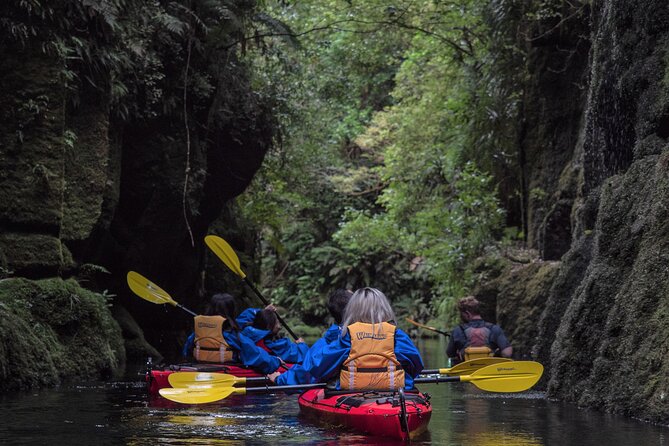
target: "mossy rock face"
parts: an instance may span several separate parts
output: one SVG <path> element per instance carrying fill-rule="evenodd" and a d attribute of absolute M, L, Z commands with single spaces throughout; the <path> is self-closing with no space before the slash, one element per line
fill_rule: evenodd
<path fill-rule="evenodd" d="M 62 137 L 64 125 L 63 111 L 64 87 L 59 75 L 60 65 L 57 61 L 25 50 L 14 53 L 3 51 L 3 61 L 0 71 L 2 90 L 0 94 L 0 171 L 0 221 L 11 226 L 21 225 L 51 231 L 56 231 L 62 217 L 63 167 L 64 146 Z"/>
<path fill-rule="evenodd" d="M 102 213 L 102 205 L 108 178 L 108 164 L 110 156 L 110 144 L 108 136 L 109 128 L 109 117 L 106 108 L 89 104 L 79 108 L 77 115 L 69 117 L 73 137 L 72 146 L 67 148 L 64 161 L 65 185 L 63 200 L 63 217 L 60 237 L 65 240 L 85 240 L 90 234 Z"/>
<path fill-rule="evenodd" d="M 581 404 L 661 422 L 669 421 L 669 407 L 666 403 L 669 387 L 669 303 L 669 209 L 666 204 L 669 193 L 669 151 L 659 156 L 650 156 L 635 162 L 625 174 L 609 178 L 602 187 L 592 257 L 560 320 L 550 352 L 550 380 L 548 385 L 549 395 Z"/>
<path fill-rule="evenodd" d="M 0 249 L 4 254 L 8 268 L 18 274 L 30 276 L 56 275 L 59 271 L 71 268 L 74 264 L 71 254 L 65 245 L 57 238 L 51 235 L 5 232 L 0 235 Z"/>
<path fill-rule="evenodd" d="M 120 374 L 125 360 L 125 352 L 120 328 L 111 315 L 105 297 L 81 288 L 75 280 L 49 279 L 34 281 L 23 279 L 5 279 L 0 282 L 0 318 L 4 321 L 0 326 L 0 388 L 4 391 L 55 385 L 67 381 L 109 378 Z"/>
<path fill-rule="evenodd" d="M 559 262 L 549 262 L 537 261 L 526 265 L 517 265 L 509 269 L 501 276 L 497 280 L 499 291 L 496 304 L 497 322 L 503 329 L 507 337 L 514 347 L 514 355 L 519 358 L 526 359 L 532 359 L 532 349 L 539 331 L 538 322 L 546 305 L 547 299 L 558 272 Z"/>
<path fill-rule="evenodd" d="M 556 336 L 556 332 L 572 296 L 585 276 L 588 265 L 592 258 L 593 244 L 593 238 L 592 234 L 583 236 L 573 244 L 569 252 L 564 255 L 559 268 L 556 272 L 556 277 L 552 284 L 543 307 L 543 311 L 538 320 L 538 330 L 532 351 L 533 359 L 543 364 L 546 369 L 550 368 L 551 354 L 551 349 Z"/>
<path fill-rule="evenodd" d="M 506 265 L 503 269 L 496 273 L 493 280 L 479 282 L 473 293 L 481 303 L 481 314 L 485 320 L 499 324 L 514 348 L 514 357 L 526 359 L 531 358 L 533 354 L 533 346 L 540 327 L 538 323 L 546 304 L 549 293 L 557 275 L 559 262 L 544 262 L 536 258 L 532 261 L 527 263 L 520 263 L 498 259 L 495 266 Z"/>

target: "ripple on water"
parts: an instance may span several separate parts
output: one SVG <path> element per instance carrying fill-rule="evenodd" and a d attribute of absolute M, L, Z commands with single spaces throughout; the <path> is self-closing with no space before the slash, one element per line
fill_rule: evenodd
<path fill-rule="evenodd" d="M 525 391 L 527 392 L 509 393 L 489 393 L 485 392 L 477 393 L 465 393 L 462 398 L 490 399 L 499 399 L 510 400 L 515 399 L 538 400 L 543 400 L 547 398 L 545 392 L 531 391 Z"/>

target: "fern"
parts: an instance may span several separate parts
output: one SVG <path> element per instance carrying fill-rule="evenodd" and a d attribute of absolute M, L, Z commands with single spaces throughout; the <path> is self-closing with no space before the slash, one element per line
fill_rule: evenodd
<path fill-rule="evenodd" d="M 161 27 L 177 35 L 182 36 L 191 28 L 187 23 L 176 17 L 167 13 L 160 13 L 154 17 L 155 22 Z"/>

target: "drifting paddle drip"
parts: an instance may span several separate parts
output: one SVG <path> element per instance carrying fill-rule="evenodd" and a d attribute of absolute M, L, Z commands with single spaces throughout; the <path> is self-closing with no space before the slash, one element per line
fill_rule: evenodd
<path fill-rule="evenodd" d="M 260 299 L 266 307 L 269 303 L 248 278 L 241 268 L 240 262 L 238 256 L 229 244 L 225 240 L 218 236 L 212 235 L 205 236 L 205 243 L 224 264 L 244 281 Z M 296 341 L 299 337 L 293 332 L 287 324 L 280 316 L 277 311 L 275 312 L 279 321 L 282 325 Z"/>
<path fill-rule="evenodd" d="M 469 375 L 426 378 L 416 378 L 413 383 L 470 382 L 480 389 L 491 392 L 501 392 L 506 393 L 526 391 L 536 384 L 543 374 L 543 367 L 540 363 L 529 361 L 512 361 L 492 365 L 482 368 Z M 325 387 L 325 383 L 281 386 L 268 386 L 247 388 L 228 386 L 196 388 L 189 387 L 160 389 L 160 393 L 163 397 L 176 402 L 190 404 L 200 404 L 213 402 L 221 400 L 233 394 L 243 394 L 251 392 L 258 393 L 271 393 L 291 390 L 302 390 Z"/>

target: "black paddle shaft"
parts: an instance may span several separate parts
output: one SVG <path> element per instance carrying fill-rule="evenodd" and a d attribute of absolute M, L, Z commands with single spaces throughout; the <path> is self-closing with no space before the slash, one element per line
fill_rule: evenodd
<path fill-rule="evenodd" d="M 414 383 L 430 383 L 453 382 L 457 382 L 461 381 L 460 376 L 450 376 L 446 377 L 434 377 L 418 378 L 414 379 Z"/>
<path fill-rule="evenodd" d="M 325 383 L 313 383 L 311 384 L 288 385 L 280 386 L 270 386 L 270 385 L 250 387 L 246 387 L 246 393 L 256 392 L 257 393 L 270 393 L 282 391 L 305 390 L 316 388 L 323 388 L 328 385 Z M 448 377 L 414 378 L 414 384 L 419 384 L 449 382 L 461 382 L 461 376 L 450 376 Z M 351 393 L 361 392 L 360 390 L 358 391 L 351 391 Z"/>
<path fill-rule="evenodd" d="M 246 277 L 244 277 L 244 281 L 254 292 L 262 301 L 266 306 L 270 304 L 264 297 L 256 288 L 250 280 Z M 282 325 L 289 333 L 296 341 L 299 337 L 293 332 L 287 324 L 280 316 L 277 311 L 276 313 L 277 318 Z"/>
<path fill-rule="evenodd" d="M 188 313 L 194 317 L 198 315 L 197 314 L 185 307 L 178 303 L 176 303 L 176 306 L 181 309 Z"/>
<path fill-rule="evenodd" d="M 271 393 L 281 391 L 302 390 L 306 390 L 316 388 L 322 388 L 326 387 L 327 383 L 314 383 L 310 384 L 289 385 L 279 386 L 273 386 L 265 385 L 267 386 L 246 387 L 246 393 L 254 392 L 259 393 Z"/>

